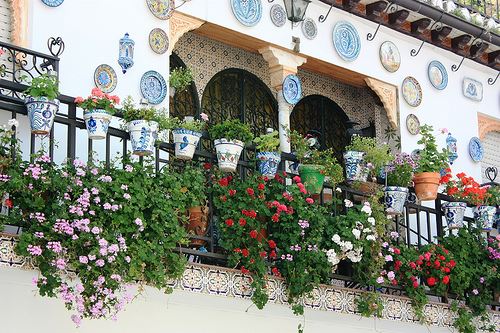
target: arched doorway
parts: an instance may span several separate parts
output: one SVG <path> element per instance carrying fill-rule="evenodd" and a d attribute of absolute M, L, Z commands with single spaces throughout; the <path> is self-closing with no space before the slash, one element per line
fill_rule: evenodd
<path fill-rule="evenodd" d="M 347 134 L 347 123 L 349 119 L 342 109 L 334 102 L 328 98 L 320 95 L 311 95 L 302 99 L 294 108 L 291 114 L 290 125 L 292 130 L 295 130 L 304 135 L 311 130 L 315 130 L 321 133 L 321 137 L 320 141 L 322 149 L 333 148 L 336 153 L 337 160 L 342 162 L 342 153 L 349 142 Z"/>
<path fill-rule="evenodd" d="M 170 117 L 176 117 L 182 119 L 186 116 L 195 116 L 199 115 L 199 100 L 196 86 L 193 81 L 190 86 L 185 90 L 181 92 L 177 92 L 173 98 L 170 98 L 169 107 Z M 186 68 L 186 66 L 179 56 L 174 53 L 173 52 L 169 59 L 170 63 L 170 70 L 173 70 L 175 68 Z"/>
<path fill-rule="evenodd" d="M 268 127 L 278 130 L 278 110 L 277 103 L 270 90 L 259 78 L 251 73 L 241 69 L 230 68 L 222 71 L 213 76 L 205 88 L 202 99 L 202 109 L 210 118 L 210 123 L 219 123 L 227 119 L 238 119 L 245 123 L 249 124 L 255 135 L 263 134 Z"/>

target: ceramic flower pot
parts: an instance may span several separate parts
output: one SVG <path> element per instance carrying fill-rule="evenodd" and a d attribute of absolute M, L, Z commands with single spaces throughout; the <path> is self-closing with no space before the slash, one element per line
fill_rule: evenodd
<path fill-rule="evenodd" d="M 197 146 L 202 134 L 203 133 L 199 132 L 180 128 L 182 129 L 175 129 L 172 131 L 174 140 L 175 148 L 175 154 L 176 158 L 184 160 L 190 160 L 192 159 Z"/>
<path fill-rule="evenodd" d="M 445 218 L 449 229 L 463 228 L 463 223 L 465 211 L 468 205 L 464 202 L 449 202 L 443 204 L 441 208 L 443 212 Z"/>
<path fill-rule="evenodd" d="M 83 114 L 88 134 L 89 139 L 96 140 L 101 140 L 106 138 L 109 125 L 110 121 L 111 121 L 112 115 L 101 109 L 97 109 L 95 110 L 85 110 Z"/>
<path fill-rule="evenodd" d="M 188 208 L 188 224 L 184 225 L 189 235 L 206 236 L 208 228 L 208 207 L 204 206 L 197 206 Z M 191 246 L 197 246 L 195 247 L 205 246 L 207 242 L 204 240 L 196 239 L 192 239 L 190 243 Z"/>
<path fill-rule="evenodd" d="M 418 198 L 423 201 L 430 200 L 435 200 L 437 197 L 437 193 L 439 185 L 440 175 L 438 172 L 425 172 L 421 173 L 416 173 L 413 178 L 415 190 L 415 192 Z"/>
<path fill-rule="evenodd" d="M 405 203 L 408 196 L 408 192 L 409 192 L 408 188 L 404 187 L 390 186 L 384 187 L 384 200 L 386 209 L 386 213 L 390 215 L 398 215 L 403 213 Z"/>
<path fill-rule="evenodd" d="M 492 206 L 479 205 L 481 206 L 477 206 L 474 210 L 474 217 L 478 227 L 482 229 L 484 231 L 488 231 L 492 230 L 493 224 L 495 220 L 496 212 L 496 207 Z"/>
<path fill-rule="evenodd" d="M 214 140 L 214 144 L 216 151 L 218 161 L 218 165 L 220 170 L 226 172 L 232 172 L 236 171 L 236 168 L 242 151 L 244 147 L 244 143 L 238 140 L 227 140 L 225 137 L 220 139 Z"/>
<path fill-rule="evenodd" d="M 130 139 L 132 144 L 133 154 L 140 156 L 145 156 L 153 154 L 155 149 L 155 142 L 157 138 L 158 134 L 158 123 L 153 121 L 139 120 L 134 120 L 128 123 L 128 130 L 130 135 Z"/>
<path fill-rule="evenodd" d="M 300 177 L 308 192 L 312 194 L 318 194 L 322 192 L 324 181 L 325 176 L 322 172 L 322 167 L 318 165 L 309 165 L 305 164 L 299 166 L 299 173 Z"/>
<path fill-rule="evenodd" d="M 31 132 L 36 135 L 48 135 L 53 125 L 56 114 L 58 112 L 60 101 L 56 99 L 50 100 L 46 97 L 36 97 L 28 96 L 25 102 L 27 108 L 27 112 L 30 123 L 31 128 Z"/>
<path fill-rule="evenodd" d="M 345 166 L 346 174 L 346 181 L 367 181 L 368 173 L 364 166 L 364 157 L 365 153 L 356 151 L 348 151 L 344 153 Z"/>
<path fill-rule="evenodd" d="M 271 178 L 274 177 L 277 171 L 279 164 L 281 160 L 281 154 L 278 152 L 259 152 L 256 156 L 259 161 L 259 171 L 263 176 L 267 176 Z"/>

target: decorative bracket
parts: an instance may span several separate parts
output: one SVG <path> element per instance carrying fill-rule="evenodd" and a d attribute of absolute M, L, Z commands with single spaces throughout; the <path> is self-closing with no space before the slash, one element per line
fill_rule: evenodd
<path fill-rule="evenodd" d="M 319 22 L 321 23 L 325 22 L 329 15 L 333 7 L 333 4 L 331 4 L 329 9 L 326 15 L 320 15 L 318 19 Z M 271 0 L 273 1 L 275 0 Z"/>
<path fill-rule="evenodd" d="M 50 37 L 47 42 L 47 46 L 49 50 L 50 53 L 55 57 L 59 57 L 63 53 L 65 48 L 65 44 L 61 37 L 53 38 L 55 37 Z M 57 50 L 56 46 L 58 46 Z"/>
<path fill-rule="evenodd" d="M 393 13 L 397 11 L 398 7 L 398 5 L 392 2 L 388 2 L 386 7 L 382 13 L 381 12 L 381 16 L 385 13 Z M 381 22 L 379 22 L 375 31 L 372 35 L 372 33 L 368 33 L 367 36 L 367 40 L 369 41 L 373 41 L 377 34 L 381 25 Z"/>
<path fill-rule="evenodd" d="M 484 43 L 482 39 L 480 38 L 482 34 L 480 36 L 475 38 L 472 42 L 471 44 L 471 48 L 476 47 L 474 48 L 481 49 L 483 44 Z M 460 68 L 462 64 L 466 57 L 467 56 L 463 56 L 458 66 L 455 64 L 451 66 L 451 70 L 454 72 L 457 72 Z M 470 59 L 474 59 L 479 56 L 480 52 L 476 52 L 476 54 L 475 55 L 470 57 Z"/>
<path fill-rule="evenodd" d="M 426 18 L 425 18 L 418 20 L 411 23 L 411 29 L 412 33 L 419 33 L 419 34 L 425 30 L 429 24 Z M 443 18 L 444 11 L 443 11 L 440 16 L 438 20 L 437 20 L 431 25 L 430 29 L 431 31 L 435 30 L 435 31 L 439 32 L 443 29 L 443 25 L 441 22 L 442 16 Z M 409 54 L 413 57 L 417 56 L 425 43 L 425 41 L 422 41 L 418 49 L 412 49 Z"/>
<path fill-rule="evenodd" d="M 491 78 L 489 78 L 487 82 L 488 82 L 489 85 L 493 85 L 495 84 L 497 80 L 500 75 L 500 71 L 498 71 L 495 79 Z"/>

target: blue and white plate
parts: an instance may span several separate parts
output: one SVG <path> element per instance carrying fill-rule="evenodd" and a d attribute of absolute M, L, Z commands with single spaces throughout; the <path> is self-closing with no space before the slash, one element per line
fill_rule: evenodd
<path fill-rule="evenodd" d="M 284 79 L 282 88 L 284 99 L 285 97 L 286 102 L 293 105 L 295 104 L 301 99 L 302 95 L 302 91 L 301 82 L 299 78 L 295 75 L 294 74 L 290 74 Z"/>
<path fill-rule="evenodd" d="M 439 90 L 443 90 L 447 86 L 448 82 L 448 75 L 446 70 L 442 63 L 438 61 L 434 60 L 429 63 L 428 70 L 428 76 L 431 83 L 435 88 Z"/>
<path fill-rule="evenodd" d="M 354 26 L 350 23 L 345 21 L 340 21 L 335 25 L 333 33 L 333 38 L 334 46 L 337 52 L 342 59 L 346 61 L 354 61 L 358 57 L 360 52 L 361 46 L 360 38 L 358 33 Z"/>
<path fill-rule="evenodd" d="M 231 7 L 234 15 L 239 22 L 246 26 L 255 26 L 260 20 L 262 16 L 262 5 L 261 0 L 231 0 Z"/>
<path fill-rule="evenodd" d="M 279 4 L 275 4 L 271 6 L 271 11 L 270 9 L 269 13 L 271 16 L 271 21 L 275 26 L 280 27 L 284 26 L 287 20 L 286 15 L 285 9 Z"/>
<path fill-rule="evenodd" d="M 478 162 L 482 160 L 484 155 L 484 149 L 482 144 L 479 138 L 475 137 L 472 137 L 469 143 L 469 154 L 473 161 Z"/>
<path fill-rule="evenodd" d="M 64 1 L 65 0 L 42 0 L 42 2 L 46 5 L 50 7 L 57 7 L 61 5 Z"/>
<path fill-rule="evenodd" d="M 302 24 L 301 28 L 303 33 L 306 38 L 311 40 L 315 38 L 317 35 L 318 31 L 317 26 L 313 19 L 309 18 L 305 18 Z"/>
<path fill-rule="evenodd" d="M 96 87 L 100 89 L 102 92 L 107 93 L 114 91 L 117 85 L 117 75 L 113 68 L 106 64 L 100 64 L 96 69 L 94 73 L 94 80 Z"/>
<path fill-rule="evenodd" d="M 167 87 L 166 82 L 161 74 L 155 71 L 147 71 L 142 77 L 140 82 L 140 86 L 141 92 L 144 98 L 147 99 L 149 103 L 154 105 L 159 104 L 165 99 Z"/>

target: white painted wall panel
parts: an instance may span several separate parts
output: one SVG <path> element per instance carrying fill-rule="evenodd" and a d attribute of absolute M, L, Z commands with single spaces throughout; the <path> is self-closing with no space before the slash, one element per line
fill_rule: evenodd
<path fill-rule="evenodd" d="M 484 157 L 481 163 L 482 171 L 482 178 L 483 182 L 490 182 L 486 177 L 485 172 L 486 168 L 491 166 L 496 167 L 500 172 L 500 132 L 489 132 L 482 141 L 484 149 Z M 495 181 L 500 182 L 500 174 Z"/>

